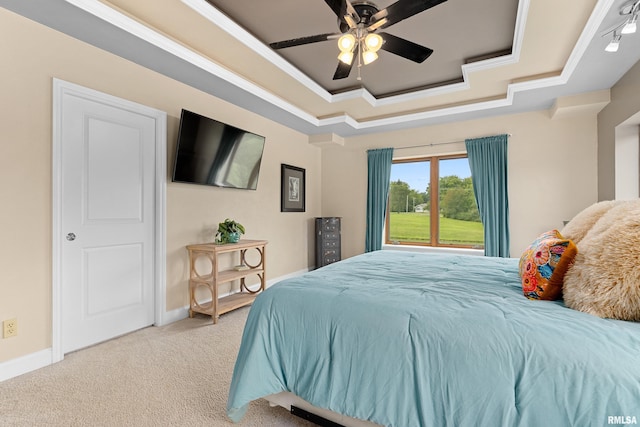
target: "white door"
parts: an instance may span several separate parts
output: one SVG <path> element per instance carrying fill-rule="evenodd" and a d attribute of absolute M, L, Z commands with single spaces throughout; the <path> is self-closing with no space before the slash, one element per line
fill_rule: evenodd
<path fill-rule="evenodd" d="M 152 118 L 100 99 L 64 94 L 60 106 L 60 183 L 61 235 L 60 255 L 61 337 L 63 354 L 154 324 L 154 207 L 156 139 L 156 121 Z"/>

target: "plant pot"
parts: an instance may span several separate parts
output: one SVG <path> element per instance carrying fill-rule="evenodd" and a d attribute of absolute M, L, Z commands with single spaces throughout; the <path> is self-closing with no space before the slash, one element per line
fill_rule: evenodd
<path fill-rule="evenodd" d="M 228 235 L 228 243 L 238 243 L 240 239 L 241 234 L 238 232 L 233 232 Z"/>

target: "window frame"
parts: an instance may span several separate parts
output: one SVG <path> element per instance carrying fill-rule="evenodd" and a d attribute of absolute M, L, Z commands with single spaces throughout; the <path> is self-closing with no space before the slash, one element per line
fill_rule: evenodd
<path fill-rule="evenodd" d="M 390 197 L 388 197 L 385 216 L 385 228 L 384 243 L 388 245 L 434 247 L 447 248 L 480 249 L 484 248 L 484 241 L 482 246 L 476 245 L 468 245 L 441 243 L 439 241 L 439 216 L 437 221 L 433 221 L 430 214 L 430 243 L 414 241 L 391 241 L 389 237 L 390 231 Z M 436 207 L 435 212 L 439 212 L 439 161 L 444 160 L 457 159 L 464 158 L 468 159 L 468 153 L 461 153 L 459 154 L 437 155 L 403 159 L 393 159 L 391 164 L 426 162 L 428 161 L 430 165 L 430 178 L 431 191 L 430 200 L 431 212 L 435 211 L 432 207 Z"/>

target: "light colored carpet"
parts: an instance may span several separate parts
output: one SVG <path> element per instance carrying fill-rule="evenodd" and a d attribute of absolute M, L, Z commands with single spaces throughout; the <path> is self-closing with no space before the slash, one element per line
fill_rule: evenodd
<path fill-rule="evenodd" d="M 0 383 L 0 426 L 235 426 L 226 417 L 227 395 L 234 365 L 249 307 L 222 315 L 217 325 L 213 325 L 210 318 L 203 316 L 187 319 L 162 327 L 150 327 L 104 343 L 66 355 L 64 361 Z M 247 414 L 238 426 L 314 426 L 308 422 L 291 415 L 281 407 L 271 408 L 267 402 L 261 399 L 251 404 Z"/>

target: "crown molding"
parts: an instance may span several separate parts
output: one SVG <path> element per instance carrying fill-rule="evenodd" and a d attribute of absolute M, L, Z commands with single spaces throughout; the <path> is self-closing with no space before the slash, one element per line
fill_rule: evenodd
<path fill-rule="evenodd" d="M 319 118 L 225 68 L 213 61 L 97 0 L 63 0 L 69 3 L 223 80 L 240 89 L 265 101 L 279 109 L 284 110 L 321 131 L 326 127 L 343 125 L 352 130 L 372 130 L 385 127 L 413 123 L 419 126 L 421 121 L 448 116 L 512 106 L 515 93 L 547 88 L 567 83 L 615 0 L 599 0 L 559 76 L 543 78 L 508 85 L 504 98 L 409 113 L 368 120 L 357 120 L 347 114 L 323 118 Z M 364 88 L 332 95 L 204 0 L 180 0 L 186 5 L 273 63 L 326 101 L 332 103 L 355 99 L 362 99 L 374 107 L 390 105 L 415 99 L 462 91 L 469 88 L 468 75 L 472 73 L 512 64 L 519 60 L 530 0 L 520 0 L 517 15 L 512 54 L 505 56 L 462 65 L 464 82 L 383 98 L 376 98 Z"/>
<path fill-rule="evenodd" d="M 313 80 L 279 55 L 216 8 L 205 0 L 181 0 L 181 2 L 189 7 L 216 26 L 220 28 L 252 50 L 257 54 L 264 58 L 286 73 L 326 101 L 332 102 L 330 93 L 325 90 Z"/>
<path fill-rule="evenodd" d="M 334 103 L 357 99 L 362 99 L 374 107 L 393 105 L 424 98 L 448 94 L 470 89 L 468 82 L 468 75 L 474 72 L 487 70 L 513 64 L 518 62 L 529 8 L 530 0 L 519 0 L 512 50 L 512 54 L 504 56 L 462 65 L 463 83 L 458 83 L 404 93 L 399 95 L 388 96 L 377 98 L 366 89 L 360 88 L 335 94 L 330 93 L 243 28 L 237 24 L 205 0 L 180 0 L 186 5 L 242 43 L 302 84 L 322 99 L 329 103 Z"/>
<path fill-rule="evenodd" d="M 311 124 L 317 125 L 318 121 L 316 117 L 288 102 L 259 86 L 245 79 L 210 59 L 191 50 L 169 38 L 97 0 L 65 0 L 66 2 L 111 24 L 185 61 L 226 81 L 235 86 L 264 100 L 269 103 L 290 113 Z"/>

